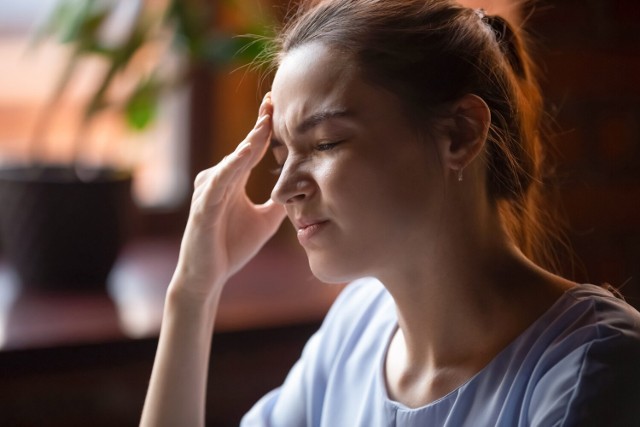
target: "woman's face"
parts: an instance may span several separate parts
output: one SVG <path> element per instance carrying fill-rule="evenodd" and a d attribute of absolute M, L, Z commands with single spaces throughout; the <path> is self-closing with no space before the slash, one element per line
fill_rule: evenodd
<path fill-rule="evenodd" d="M 342 282 L 365 276 L 380 277 L 387 268 L 402 268 L 402 264 L 424 256 L 424 245 L 433 242 L 440 218 L 443 174 L 435 144 L 417 136 L 395 97 L 390 93 L 363 80 L 347 56 L 328 49 L 323 44 L 313 43 L 295 49 L 285 56 L 277 73 L 272 87 L 273 115 L 272 147 L 276 160 L 283 168 L 272 194 L 273 200 L 284 205 L 290 219 L 298 231 L 298 238 L 307 253 L 312 271 L 322 280 L 329 282 Z"/>

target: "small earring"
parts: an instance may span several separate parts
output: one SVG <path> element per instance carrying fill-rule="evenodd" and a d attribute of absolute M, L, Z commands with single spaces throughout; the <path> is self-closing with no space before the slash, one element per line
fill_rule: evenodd
<path fill-rule="evenodd" d="M 462 168 L 458 169 L 457 178 L 458 182 L 462 182 L 463 180 L 463 168 L 461 167 Z"/>

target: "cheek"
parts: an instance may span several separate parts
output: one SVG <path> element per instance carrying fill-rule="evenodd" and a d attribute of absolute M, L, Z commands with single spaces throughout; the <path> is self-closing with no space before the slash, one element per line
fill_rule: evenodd
<path fill-rule="evenodd" d="M 339 158 L 331 159 L 321 163 L 316 170 L 316 179 L 325 201 L 335 205 L 334 207 L 340 209 L 341 206 L 350 205 L 349 201 L 359 198 L 366 190 L 369 185 L 369 174 L 366 168 L 353 156 L 344 155 Z"/>
<path fill-rule="evenodd" d="M 317 161 L 313 168 L 316 181 L 318 182 L 319 186 L 329 187 L 334 188 L 336 183 L 348 179 L 345 176 L 345 168 L 340 164 L 344 162 L 339 159 L 335 160 L 331 159 L 322 159 L 324 160 Z"/>
<path fill-rule="evenodd" d="M 402 159 L 392 159 L 375 170 L 362 173 L 362 177 L 353 185 L 359 187 L 359 191 L 355 189 L 351 192 L 357 194 L 358 202 L 372 219 L 384 223 L 380 225 L 398 229 L 406 226 L 412 229 L 419 227 L 430 218 L 439 205 L 442 197 L 442 186 L 436 174 L 429 172 L 428 168 L 414 158 L 406 161 Z"/>
<path fill-rule="evenodd" d="M 328 158 L 314 165 L 315 178 L 324 203 L 335 213 L 356 222 L 356 226 L 369 226 L 372 221 L 388 221 L 394 218 L 398 221 L 415 221 L 415 217 L 422 218 L 426 209 L 436 203 L 442 188 L 438 175 L 431 165 L 424 158 L 424 153 L 407 152 L 401 153 L 397 152 L 365 152 L 352 153 L 348 152 L 341 153 L 339 157 Z"/>
<path fill-rule="evenodd" d="M 353 232 L 359 235 L 359 239 L 363 239 L 368 235 L 372 236 L 375 229 L 380 227 L 380 223 L 387 221 L 395 208 L 397 190 L 394 182 L 390 182 L 381 172 L 378 167 L 374 168 L 368 162 L 358 162 L 350 161 L 346 167 L 332 167 L 325 170 L 326 174 L 322 177 L 321 186 L 324 200 L 346 231 Z"/>

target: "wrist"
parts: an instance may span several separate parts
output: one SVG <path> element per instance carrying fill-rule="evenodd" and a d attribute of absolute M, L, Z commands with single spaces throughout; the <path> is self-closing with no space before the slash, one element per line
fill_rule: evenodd
<path fill-rule="evenodd" d="M 169 310 L 173 312 L 184 313 L 188 313 L 194 316 L 201 316 L 205 318 L 211 318 L 215 317 L 222 290 L 222 286 L 210 286 L 205 291 L 200 287 L 196 286 L 190 281 L 180 277 L 174 277 L 168 288 L 165 299 L 165 311 Z"/>

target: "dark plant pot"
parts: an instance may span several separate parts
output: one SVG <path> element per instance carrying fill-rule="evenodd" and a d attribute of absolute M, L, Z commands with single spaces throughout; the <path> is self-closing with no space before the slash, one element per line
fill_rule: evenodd
<path fill-rule="evenodd" d="M 0 245 L 5 258 L 16 271 L 24 287 L 32 287 L 44 290 L 63 290 L 68 291 L 105 289 L 107 278 L 128 233 L 130 215 L 132 211 L 130 174 L 108 169 L 85 170 L 82 174 L 87 179 L 80 179 L 74 169 L 61 167 L 0 167 Z"/>

